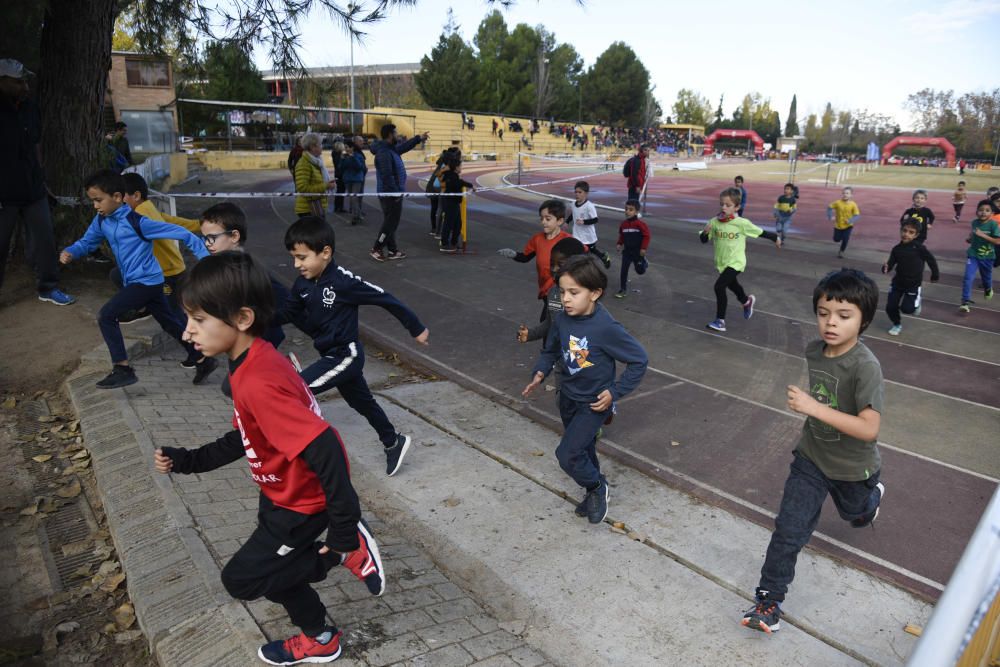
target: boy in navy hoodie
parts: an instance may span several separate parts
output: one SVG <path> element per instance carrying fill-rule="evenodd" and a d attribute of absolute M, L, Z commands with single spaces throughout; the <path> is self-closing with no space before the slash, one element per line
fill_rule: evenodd
<path fill-rule="evenodd" d="M 281 309 L 280 318 L 294 323 L 314 340 L 314 347 L 322 357 L 300 373 L 313 394 L 318 394 L 331 388 L 337 388 L 348 405 L 365 417 L 377 433 L 385 449 L 388 475 L 393 475 L 399 468 L 411 442 L 411 437 L 398 433 L 372 395 L 363 375 L 364 353 L 358 334 L 358 307 L 362 305 L 379 305 L 393 314 L 420 344 L 428 344 L 429 331 L 409 308 L 380 287 L 364 280 L 334 262 L 335 237 L 333 228 L 323 220 L 313 216 L 305 216 L 293 223 L 286 232 L 285 243 L 300 274 L 292 286 L 290 296 Z"/>
<path fill-rule="evenodd" d="M 521 393 L 526 397 L 544 380 L 557 362 L 561 363 L 562 381 L 558 404 L 565 431 L 555 452 L 561 468 L 586 490 L 586 495 L 575 511 L 578 516 L 586 516 L 591 524 L 600 524 L 607 515 L 609 495 L 607 480 L 601 473 L 596 451 L 597 432 L 615 410 L 614 403 L 635 389 L 643 377 L 648 361 L 645 349 L 597 302 L 607 289 L 607 276 L 590 254 L 567 258 L 558 277 L 564 310 L 556 315 L 541 354 L 534 368 L 532 380 Z M 623 362 L 627 368 L 616 381 L 616 362 Z"/>
<path fill-rule="evenodd" d="M 152 220 L 135 212 L 124 202 L 127 186 L 122 175 L 106 169 L 92 174 L 85 182 L 86 192 L 98 213 L 83 236 L 60 253 L 60 263 L 67 264 L 78 258 L 85 257 L 99 247 L 102 241 L 107 241 L 117 261 L 121 274 L 123 286 L 102 308 L 98 316 L 98 324 L 109 351 L 113 365 L 112 372 L 96 384 L 101 389 L 123 387 L 138 382 L 134 370 L 130 367 L 118 317 L 130 311 L 148 310 L 166 332 L 185 346 L 189 359 L 196 362 L 195 384 L 199 384 L 219 365 L 213 358 L 203 356 L 181 338 L 184 324 L 169 306 L 163 291 L 164 275 L 153 253 L 152 239 L 173 239 L 181 241 L 200 259 L 208 255 L 205 246 L 197 236 L 177 225 Z"/>

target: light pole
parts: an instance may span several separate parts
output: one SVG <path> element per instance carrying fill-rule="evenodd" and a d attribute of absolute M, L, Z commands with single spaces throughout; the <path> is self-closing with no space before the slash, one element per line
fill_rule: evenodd
<path fill-rule="evenodd" d="M 1000 131 L 995 131 L 993 137 L 993 141 L 996 147 L 995 155 L 994 157 L 993 164 L 994 168 L 997 164 L 998 156 L 1000 156 Z"/>
<path fill-rule="evenodd" d="M 355 104 L 354 60 L 353 55 L 353 45 L 354 37 L 351 33 L 349 36 L 350 46 L 350 68 L 349 73 L 350 85 L 351 131 L 353 136 L 355 128 L 355 116 L 354 112 Z M 352 18 L 357 5 L 353 3 L 349 3 L 347 7 Z"/>

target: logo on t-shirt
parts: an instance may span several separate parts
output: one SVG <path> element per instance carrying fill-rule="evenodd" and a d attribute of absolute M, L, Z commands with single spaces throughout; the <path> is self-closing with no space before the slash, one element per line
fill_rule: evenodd
<path fill-rule="evenodd" d="M 323 302 L 326 307 L 330 307 L 334 304 L 336 297 L 336 292 L 332 288 L 328 287 L 324 287 L 322 294 L 322 298 Z"/>
<path fill-rule="evenodd" d="M 823 371 L 810 369 L 810 395 L 820 403 L 839 411 L 839 402 L 837 396 L 837 392 L 839 381 L 836 377 Z M 811 430 L 815 439 L 825 441 L 840 441 L 840 432 L 824 422 L 810 417 L 808 419 Z"/>
<path fill-rule="evenodd" d="M 574 375 L 583 369 L 595 365 L 587 360 L 589 355 L 589 344 L 586 337 L 580 338 L 570 335 L 569 338 L 569 349 L 563 353 L 566 368 L 570 375 Z"/>
<path fill-rule="evenodd" d="M 253 480 L 259 484 L 267 484 L 280 482 L 281 478 L 273 474 L 261 474 L 257 471 L 263 467 L 263 463 L 259 458 L 250 441 L 246 434 L 243 424 L 238 411 L 234 405 L 234 413 L 243 444 Z"/>

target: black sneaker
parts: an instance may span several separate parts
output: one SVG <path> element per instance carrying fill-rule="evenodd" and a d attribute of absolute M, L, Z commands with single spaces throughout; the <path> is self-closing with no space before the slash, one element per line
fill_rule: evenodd
<path fill-rule="evenodd" d="M 112 371 L 104 378 L 96 383 L 97 387 L 103 389 L 110 389 L 124 387 L 136 383 L 138 380 L 134 370 L 131 366 L 121 365 L 114 365 Z"/>
<path fill-rule="evenodd" d="M 147 309 L 140 309 L 141 310 L 130 310 L 118 317 L 119 324 L 128 324 L 148 319 L 152 315 Z"/>
<path fill-rule="evenodd" d="M 859 518 L 855 519 L 850 522 L 852 527 L 857 528 L 863 528 L 873 524 L 879 513 L 879 509 L 882 499 L 884 498 L 885 490 L 884 483 L 883 485 L 880 481 L 876 486 L 880 492 L 879 505 L 871 512 Z"/>
<path fill-rule="evenodd" d="M 770 634 L 780 630 L 780 623 L 781 611 L 779 602 L 770 599 L 765 595 L 758 594 L 755 606 L 744 614 L 741 622 L 742 626 Z"/>
<path fill-rule="evenodd" d="M 188 369 L 195 368 L 198 362 L 202 357 L 201 353 L 196 351 L 192 351 L 185 360 L 180 363 L 181 367 Z"/>
<path fill-rule="evenodd" d="M 197 385 L 202 383 L 218 366 L 218 361 L 211 357 L 205 357 L 201 363 L 197 363 L 195 376 L 193 380 L 193 384 Z"/>
<path fill-rule="evenodd" d="M 607 270 L 611 267 L 611 258 L 609 254 L 605 252 L 601 259 L 601 260 Z"/>
<path fill-rule="evenodd" d="M 587 517 L 587 500 L 590 494 L 587 494 L 576 506 L 574 510 L 575 516 L 583 517 Z"/>
<path fill-rule="evenodd" d="M 411 443 L 411 437 L 401 434 L 397 434 L 396 441 L 392 447 L 385 448 L 386 460 L 387 458 L 386 472 L 388 476 L 394 475 L 399 469 Z"/>
<path fill-rule="evenodd" d="M 405 258 L 408 256 L 402 251 L 396 251 L 394 252 L 389 252 L 387 255 L 387 259 L 392 260 L 400 260 Z"/>
<path fill-rule="evenodd" d="M 592 524 L 598 524 L 603 522 L 607 515 L 608 510 L 609 488 L 606 480 L 602 477 L 598 488 L 588 493 L 585 499 L 588 521 Z"/>

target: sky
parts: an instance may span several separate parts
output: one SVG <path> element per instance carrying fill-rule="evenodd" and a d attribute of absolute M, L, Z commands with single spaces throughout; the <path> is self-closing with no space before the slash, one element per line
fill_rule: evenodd
<path fill-rule="evenodd" d="M 584 0 L 582 6 L 575 0 L 519 0 L 509 9 L 496 4 L 511 30 L 518 23 L 544 26 L 561 43 L 572 43 L 588 68 L 614 40 L 628 43 L 649 71 L 655 94 L 667 116 L 680 88 L 693 89 L 709 99 L 714 110 L 724 93 L 723 111 L 729 117 L 747 92 L 759 91 L 779 113 L 784 125 L 793 93 L 797 95 L 800 128 L 809 112 L 820 114 L 829 100 L 837 110 L 866 109 L 894 116 L 905 131 L 913 121 L 904 106 L 907 95 L 927 87 L 961 93 L 1000 88 L 995 45 L 1000 36 L 1000 0 L 841 0 L 835 3 L 780 0 L 686 2 L 674 0 Z M 368 27 L 364 44 L 354 46 L 355 65 L 417 62 L 435 46 L 452 7 L 460 34 L 470 43 L 482 18 L 493 9 L 485 0 L 417 0 L 416 6 L 393 9 L 386 21 Z M 321 10 L 314 10 L 301 27 L 301 55 L 307 67 L 349 65 L 350 47 L 343 29 Z M 265 57 L 256 58 L 259 69 L 271 69 Z"/>

